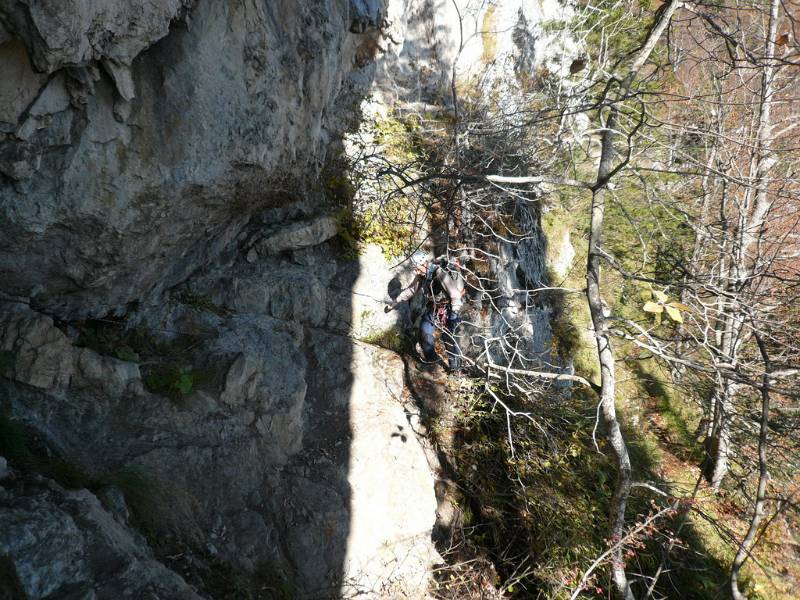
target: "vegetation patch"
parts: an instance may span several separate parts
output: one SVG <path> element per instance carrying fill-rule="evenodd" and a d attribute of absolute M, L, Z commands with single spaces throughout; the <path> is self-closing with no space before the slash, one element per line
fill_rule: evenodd
<path fill-rule="evenodd" d="M 360 339 L 364 343 L 378 346 L 398 353 L 408 353 L 412 351 L 413 347 L 413 343 L 411 339 L 399 326 L 394 326 L 384 330 L 374 332 Z"/>
<path fill-rule="evenodd" d="M 596 348 L 592 334 L 592 323 L 588 305 L 583 293 L 555 291 L 550 297 L 554 312 L 551 320 L 553 353 L 561 358 L 562 362 L 572 361 L 574 372 L 599 385 L 600 371 Z M 572 198 L 567 200 L 571 206 L 561 204 L 552 207 L 541 215 L 542 230 L 547 240 L 548 262 L 552 264 L 558 260 L 554 242 L 562 240 L 565 233 L 569 233 L 571 243 L 575 251 L 575 256 L 565 276 L 561 277 L 549 270 L 548 281 L 551 286 L 580 290 L 584 289 L 586 284 L 585 275 L 586 256 L 588 251 L 585 240 L 580 236 L 582 225 L 576 216 L 583 213 L 574 206 L 581 200 Z"/>
<path fill-rule="evenodd" d="M 107 319 L 105 320 L 90 320 L 79 324 L 79 335 L 76 346 L 88 348 L 98 353 L 114 357 L 129 362 L 140 362 L 139 353 L 135 351 L 128 340 L 129 334 L 125 331 L 123 321 Z"/>
<path fill-rule="evenodd" d="M 165 369 L 154 370 L 143 377 L 143 381 L 146 387 L 150 392 L 176 398 L 189 395 L 192 391 L 195 384 L 195 374 L 189 368 L 169 367 Z"/>
<path fill-rule="evenodd" d="M 168 336 L 156 331 L 140 328 L 126 328 L 124 322 L 113 320 L 91 320 L 79 325 L 78 346 L 89 348 L 101 354 L 113 356 L 117 359 L 140 363 L 144 386 L 150 392 L 178 400 L 189 395 L 198 388 L 206 387 L 210 388 L 218 383 L 220 365 L 203 366 L 195 363 L 194 348 L 216 334 L 208 331 L 178 332 Z M 214 306 L 207 306 L 204 297 L 182 292 L 181 297 L 185 303 L 194 299 L 198 308 L 215 312 Z"/>
<path fill-rule="evenodd" d="M 579 570 L 605 549 L 605 517 L 614 479 L 614 466 L 604 454 L 597 452 L 584 432 L 591 429 L 594 414 L 578 398 L 553 392 L 540 398 L 508 397 L 500 388 L 493 391 L 514 409 L 529 411 L 536 424 L 526 419 L 513 419 L 510 424 L 491 396 L 470 385 L 464 386 L 447 400 L 455 405 L 449 416 L 433 415 L 432 420 L 437 444 L 445 458 L 447 475 L 454 478 L 459 493 L 456 499 L 458 517 L 454 529 L 443 536 L 441 551 L 451 562 L 452 568 L 439 573 L 435 594 L 437 598 L 478 598 L 480 591 L 467 584 L 478 586 L 492 572 L 494 581 L 488 582 L 513 598 L 566 598 L 577 581 Z M 458 566 L 466 562 L 489 562 L 491 569 L 482 568 L 483 577 L 471 578 Z M 607 575 L 600 574 L 592 580 L 598 596 L 602 597 L 608 585 Z"/>

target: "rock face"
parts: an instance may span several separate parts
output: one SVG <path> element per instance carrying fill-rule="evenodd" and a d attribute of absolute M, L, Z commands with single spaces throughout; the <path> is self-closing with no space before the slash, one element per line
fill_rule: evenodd
<path fill-rule="evenodd" d="M 0 550 L 15 583 L 30 597 L 224 597 L 236 591 L 214 589 L 203 564 L 222 564 L 239 574 L 257 597 L 314 596 L 423 597 L 436 552 L 430 539 L 436 508 L 431 470 L 406 417 L 402 362 L 390 351 L 353 341 L 392 328 L 398 315 L 381 312 L 391 276 L 378 250 L 368 252 L 369 266 L 340 258 L 335 239 L 340 223 L 318 176 L 343 130 L 354 119 L 375 67 L 355 58 L 384 20 L 379 1 L 315 0 L 311 2 L 69 2 L 56 8 L 45 2 L 0 0 L 0 278 L 3 282 L 0 318 L 0 418 L 23 430 L 42 458 L 31 461 L 23 451 L 4 461 Z M 67 489 L 34 473 L 55 458 L 83 474 L 84 489 Z M 189 584 L 162 564 L 134 527 L 149 531 L 157 556 L 186 556 Z M 87 316 L 122 320 L 84 322 Z"/>
<path fill-rule="evenodd" d="M 388 106 L 398 98 L 410 103 L 429 103 L 436 96 L 449 98 L 452 74 L 464 82 L 482 78 L 485 86 L 495 93 L 503 92 L 505 102 L 516 102 L 513 92 L 514 82 L 518 76 L 529 79 L 536 76 L 537 68 L 561 76 L 567 76 L 575 58 L 582 56 L 580 46 L 562 32 L 547 31 L 544 25 L 555 20 L 571 18 L 572 8 L 556 0 L 530 2 L 526 0 L 498 0 L 490 3 L 473 0 L 458 0 L 443 3 L 436 0 L 389 0 L 385 12 L 386 26 L 383 31 L 375 87 Z"/>
<path fill-rule="evenodd" d="M 0 274 L 6 294 L 32 298 L 37 305 L 62 319 L 124 312 L 126 303 L 144 300 L 177 283 L 236 238 L 251 216 L 270 206 L 298 199 L 325 159 L 331 141 L 337 138 L 342 113 L 353 113 L 353 55 L 361 37 L 348 32 L 353 7 L 345 0 L 269 3 L 250 0 L 240 3 L 176 0 L 169 2 L 70 2 L 57 8 L 44 1 L 0 1 L 0 184 Z"/>
<path fill-rule="evenodd" d="M 431 564 L 439 559 L 430 538 L 437 508 L 429 465 L 406 415 L 402 361 L 392 352 L 355 341 L 347 335 L 354 327 L 367 332 L 379 326 L 363 315 L 355 319 L 345 312 L 351 304 L 348 284 L 358 289 L 358 262 L 337 261 L 323 229 L 313 246 L 296 249 L 290 259 L 270 256 L 249 263 L 243 251 L 194 280 L 192 294 L 206 293 L 203 308 L 181 304 L 147 316 L 149 331 L 192 332 L 200 345 L 186 353 L 172 340 L 195 381 L 189 394 L 153 393 L 140 365 L 76 345 L 50 318 L 19 305 L 5 311 L 0 346 L 5 354 L 4 378 L 0 378 L 0 402 L 10 418 L 40 432 L 47 445 L 98 482 L 122 480 L 124 494 L 141 525 L 191 545 L 198 544 L 245 575 L 267 571 L 292 584 L 298 597 L 323 593 L 346 597 L 364 593 L 387 598 L 424 596 Z M 5 551 L 19 569 L 40 570 L 23 549 L 10 545 Z M 392 273 L 384 268 L 382 285 L 370 280 L 373 310 Z M 145 501 L 123 484 L 132 473 L 147 492 Z M 99 582 L 103 575 L 88 562 L 79 577 Z M 273 282 L 276 273 L 286 282 L 315 279 L 308 288 Z M 287 232 L 299 231 L 298 220 L 286 227 Z M 45 592 L 29 592 L 31 598 L 45 597 Z M 168 344 L 173 333 L 165 333 L 161 343 Z M 41 546 L 43 557 L 53 548 Z"/>
<path fill-rule="evenodd" d="M 86 490 L 67 490 L 44 478 L 22 478 L 4 482 L 0 492 L 0 555 L 11 558 L 14 563 L 18 586 L 27 598 L 121 598 L 127 595 L 142 598 L 168 598 L 192 600 L 201 598 L 181 577 L 158 562 L 142 537 L 109 513 L 95 496 Z M 9 591 L 7 582 L 0 582 L 0 590 Z"/>

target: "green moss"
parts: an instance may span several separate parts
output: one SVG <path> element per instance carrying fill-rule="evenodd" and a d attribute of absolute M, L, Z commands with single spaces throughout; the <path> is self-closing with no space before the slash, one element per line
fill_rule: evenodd
<path fill-rule="evenodd" d="M 196 374 L 190 369 L 171 366 L 173 367 L 162 368 L 154 370 L 147 374 L 143 378 L 143 382 L 145 386 L 150 392 L 174 398 L 178 398 L 189 395 L 192 391 L 195 385 L 195 380 Z"/>
<path fill-rule="evenodd" d="M 139 354 L 134 351 L 130 346 L 124 344 L 119 346 L 114 349 L 114 356 L 119 359 L 124 361 L 131 362 L 139 362 L 140 359 Z"/>
<path fill-rule="evenodd" d="M 552 297 L 554 312 L 551 322 L 553 351 L 565 361 L 572 360 L 575 373 L 599 384 L 600 378 L 600 371 L 596 345 L 591 334 L 592 324 L 590 312 L 584 294 L 557 292 Z M 556 206 L 541 215 L 542 230 L 547 240 L 548 262 L 554 262 L 558 257 L 554 256 L 556 242 L 560 243 L 566 232 L 570 233 L 570 240 L 576 253 L 572 266 L 564 277 L 560 277 L 550 271 L 548 280 L 551 285 L 580 290 L 585 288 L 585 270 L 587 249 L 586 242 L 580 234 L 583 227 L 584 214 L 582 211 L 587 199 L 579 196 L 570 196 L 562 199 L 563 203 Z"/>
<path fill-rule="evenodd" d="M 411 349 L 411 341 L 401 328 L 395 326 L 382 331 L 376 332 L 364 337 L 359 340 L 365 343 L 375 345 L 399 353 L 408 353 Z"/>
<path fill-rule="evenodd" d="M 387 259 L 393 259 L 403 256 L 409 247 L 413 245 L 415 238 L 416 224 L 409 223 L 409 215 L 413 213 L 413 207 L 402 197 L 378 207 L 368 209 L 358 216 L 361 226 L 361 238 L 364 243 L 379 245 Z"/>
<path fill-rule="evenodd" d="M 324 184 L 327 197 L 337 206 L 346 206 L 350 205 L 355 194 L 355 187 L 346 171 L 340 171 L 338 172 L 329 172 L 324 174 Z"/>
<path fill-rule="evenodd" d="M 352 207 L 349 206 L 341 209 L 337 214 L 338 228 L 336 239 L 339 249 L 339 258 L 350 261 L 357 260 L 361 250 L 363 235 L 360 223 L 353 212 Z"/>
<path fill-rule="evenodd" d="M 383 148 L 383 153 L 393 164 L 402 164 L 414 162 L 420 158 L 422 154 L 421 147 L 417 144 L 416 133 L 417 121 L 413 120 L 406 121 L 390 116 L 383 119 L 376 120 L 374 124 L 374 134 L 376 143 Z"/>

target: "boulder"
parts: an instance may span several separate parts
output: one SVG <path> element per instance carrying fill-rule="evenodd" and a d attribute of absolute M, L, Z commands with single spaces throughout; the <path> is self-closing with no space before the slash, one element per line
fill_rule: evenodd
<path fill-rule="evenodd" d="M 13 305 L 5 312 L 0 313 L 0 350 L 5 358 L 3 365 L 4 375 L 31 386 L 56 392 L 63 392 L 68 386 L 75 369 L 75 351 L 64 333 L 54 326 L 53 320 L 49 317 L 33 311 L 22 305 Z"/>

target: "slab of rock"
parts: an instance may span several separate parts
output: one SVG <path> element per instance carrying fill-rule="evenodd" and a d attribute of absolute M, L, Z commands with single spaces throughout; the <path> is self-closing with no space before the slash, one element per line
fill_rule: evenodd
<path fill-rule="evenodd" d="M 349 510 L 351 515 L 345 563 L 345 596 L 356 597 L 367 589 L 377 598 L 426 598 L 432 565 L 442 560 L 431 541 L 431 533 L 436 517 L 437 503 L 434 491 L 434 481 L 423 450 L 410 426 L 401 398 L 403 389 L 403 363 L 395 353 L 356 343 L 353 349 L 353 380 L 349 408 L 352 437 L 348 475 L 351 490 Z M 376 382 L 380 382 L 378 386 L 380 397 L 375 397 Z"/>
<path fill-rule="evenodd" d="M 333 589 L 339 597 L 400 598 L 425 598 L 432 565 L 441 560 L 432 543 L 431 533 L 437 513 L 433 478 L 420 442 L 410 427 L 403 402 L 403 363 L 395 353 L 329 333 L 313 332 L 310 343 L 317 378 L 309 388 L 309 405 L 313 406 L 303 452 L 287 466 L 283 486 L 293 494 L 280 528 L 287 541 L 290 560 L 302 577 L 305 589 L 311 594 Z"/>
<path fill-rule="evenodd" d="M 258 253 L 266 255 L 278 253 L 289 250 L 297 250 L 319 245 L 336 235 L 339 230 L 339 223 L 336 217 L 328 215 L 323 215 L 307 221 L 297 222 L 279 226 L 276 231 L 260 239 L 254 246 Z"/>
<path fill-rule="evenodd" d="M 47 597 L 94 598 L 98 600 L 128 597 L 147 598 L 173 598 L 177 600 L 200 600 L 200 596 L 181 577 L 158 562 L 142 537 L 118 521 L 105 510 L 97 498 L 86 490 L 65 490 L 53 482 L 42 478 L 19 478 L 0 497 L 0 554 L 7 558 L 17 579 L 28 599 L 35 600 Z"/>
<path fill-rule="evenodd" d="M 4 354 L 3 366 L 7 377 L 38 388 L 59 392 L 64 391 L 68 385 L 74 371 L 75 351 L 64 333 L 55 326 L 51 318 L 21 306 L 10 305 L 5 312 L 0 313 L 0 349 Z"/>

